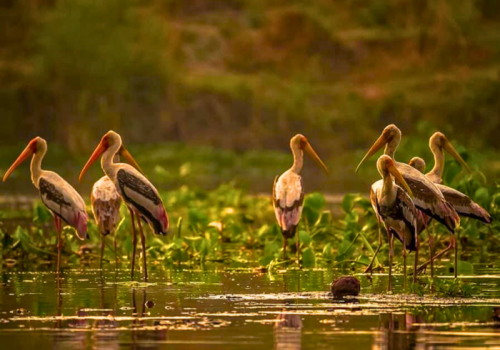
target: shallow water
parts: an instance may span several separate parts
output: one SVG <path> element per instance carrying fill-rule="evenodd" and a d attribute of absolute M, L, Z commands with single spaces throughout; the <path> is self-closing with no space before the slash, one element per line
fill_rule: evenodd
<path fill-rule="evenodd" d="M 102 270 L 89 268 L 64 270 L 59 283 L 54 272 L 17 271 L 5 269 L 1 273 L 0 296 L 0 343 L 2 349 L 122 349 L 184 349 L 346 349 L 353 346 L 359 349 L 443 349 L 500 347 L 500 322 L 495 321 L 495 315 L 500 319 L 500 278 L 498 269 L 475 269 L 480 276 L 464 277 L 483 291 L 479 297 L 464 299 L 457 298 L 449 299 L 431 296 L 419 297 L 401 294 L 401 276 L 396 274 L 394 294 L 384 293 L 387 280 L 385 275 L 376 275 L 370 280 L 361 275 L 362 293 L 353 303 L 343 303 L 332 300 L 329 291 L 329 282 L 341 275 L 341 271 L 277 271 L 273 273 L 254 271 L 236 271 L 212 267 L 204 271 L 172 270 L 157 267 L 150 270 L 150 284 L 130 283 L 129 270 L 109 268 Z"/>

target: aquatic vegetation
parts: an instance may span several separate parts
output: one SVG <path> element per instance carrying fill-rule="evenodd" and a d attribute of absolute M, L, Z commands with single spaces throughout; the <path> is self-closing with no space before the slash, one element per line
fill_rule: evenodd
<path fill-rule="evenodd" d="M 282 261 L 283 238 L 277 225 L 269 196 L 249 194 L 232 182 L 228 182 L 211 191 L 185 186 L 160 194 L 170 214 L 171 226 L 168 237 L 148 235 L 148 257 L 152 264 L 172 266 L 203 266 L 207 263 L 219 263 L 231 268 L 261 268 L 273 270 L 296 266 L 295 255 L 295 238 L 287 240 L 288 249 L 292 252 L 287 262 Z M 302 266 L 307 269 L 335 267 L 359 272 L 368 264 L 377 246 L 377 226 L 375 217 L 368 198 L 361 194 L 345 194 L 339 208 L 334 206 L 320 193 L 308 193 L 304 201 L 303 217 L 298 227 L 302 254 Z M 500 183 L 487 187 L 483 174 L 477 171 L 469 176 L 464 175 L 452 160 L 446 163 L 444 177 L 447 183 L 470 196 L 490 212 L 494 220 L 490 226 L 464 218 L 458 233 L 460 245 L 459 275 L 470 275 L 474 274 L 474 264 L 487 263 L 489 254 L 494 253 L 500 244 Z M 4 223 L 1 229 L 1 252 L 4 262 L 54 261 L 56 239 L 53 231 L 51 215 L 41 203 L 36 202 L 31 212 L 3 213 Z M 71 263 L 92 263 L 99 255 L 100 234 L 94 222 L 88 224 L 89 240 L 82 243 L 75 238 L 71 228 L 66 227 L 63 232 L 63 257 Z M 123 205 L 121 211 L 122 219 L 117 229 L 118 245 L 116 253 L 111 247 L 112 238 L 106 238 L 105 262 L 114 263 L 115 252 L 121 264 L 130 260 L 132 251 L 132 238 L 130 220 Z M 443 295 L 468 296 L 474 292 L 465 285 L 434 280 L 437 292 Z M 384 236 L 381 252 L 375 261 L 374 272 L 387 265 L 388 244 Z M 432 229 L 437 240 L 438 248 L 446 246 L 447 234 L 445 228 L 435 224 Z M 424 232 L 420 237 L 420 258 L 428 256 L 427 238 Z M 420 294 L 426 292 L 429 281 L 422 279 L 421 283 L 410 288 L 413 292 Z M 442 261 L 440 267 L 442 274 L 453 274 L 452 263 Z M 396 271 L 401 270 L 400 247 L 396 245 Z M 466 160 L 469 156 L 463 149 L 458 150 Z"/>

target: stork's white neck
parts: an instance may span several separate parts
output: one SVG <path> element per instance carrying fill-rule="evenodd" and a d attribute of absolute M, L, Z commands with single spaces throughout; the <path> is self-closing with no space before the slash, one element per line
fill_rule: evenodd
<path fill-rule="evenodd" d="M 394 155 L 398 147 L 401 140 L 401 136 L 399 135 L 397 135 L 392 137 L 385 147 L 384 154 L 394 159 Z"/>
<path fill-rule="evenodd" d="M 43 171 L 41 168 L 42 161 L 47 151 L 47 147 L 45 143 L 40 142 L 37 146 L 37 150 L 33 155 L 31 161 L 30 167 L 31 173 L 31 179 L 36 188 L 38 188 L 38 184 L 39 180 L 43 173 Z"/>
<path fill-rule="evenodd" d="M 303 152 L 301 148 L 297 145 L 292 143 L 291 148 L 293 155 L 294 161 L 292 166 L 290 169 L 293 173 L 299 174 L 302 169 L 303 165 Z"/>
<path fill-rule="evenodd" d="M 382 174 L 383 180 L 382 192 L 382 196 L 381 200 L 382 204 L 387 205 L 394 202 L 396 195 L 396 189 L 394 185 L 393 178 L 393 176 L 386 171 L 385 170 Z"/>
<path fill-rule="evenodd" d="M 121 142 L 116 142 L 106 150 L 103 154 L 101 158 L 101 168 L 102 168 L 104 172 L 109 178 L 114 179 L 116 174 L 117 168 L 117 163 L 114 162 L 115 156 L 118 152 L 121 146 Z"/>
<path fill-rule="evenodd" d="M 432 143 L 430 146 L 432 152 L 434 156 L 434 166 L 428 174 L 436 175 L 440 178 L 441 178 L 443 174 L 445 161 L 445 157 L 444 153 L 440 147 L 435 144 Z"/>

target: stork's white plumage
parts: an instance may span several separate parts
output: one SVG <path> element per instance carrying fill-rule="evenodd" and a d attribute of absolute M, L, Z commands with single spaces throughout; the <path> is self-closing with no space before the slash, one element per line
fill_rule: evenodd
<path fill-rule="evenodd" d="M 122 145 L 121 136 L 113 131 L 109 131 L 102 138 L 99 144 L 84 167 L 80 175 L 80 180 L 94 161 L 101 157 L 101 166 L 104 172 L 114 184 L 117 191 L 122 199 L 128 207 L 131 213 L 136 215 L 141 234 L 141 239 L 143 254 L 144 278 L 147 282 L 147 271 L 145 237 L 142 228 L 141 219 L 147 222 L 154 232 L 158 234 L 166 235 L 169 225 L 168 216 L 159 193 L 147 178 L 138 171 L 139 167 L 131 155 Z M 114 163 L 113 157 L 118 153 L 135 166 L 124 163 Z M 132 223 L 134 238 L 134 250 L 132 264 L 132 279 L 134 270 L 135 256 L 135 249 L 136 235 L 133 214 L 132 217 Z"/>
<path fill-rule="evenodd" d="M 447 149 L 465 168 L 470 173 L 470 169 L 465 162 L 454 149 L 442 133 L 435 133 L 430 139 L 430 146 L 431 150 L 434 155 L 435 163 L 434 168 L 426 175 L 431 181 L 435 182 L 437 187 L 441 192 L 448 203 L 450 203 L 456 212 L 461 216 L 473 218 L 488 224 L 492 222 L 492 218 L 488 212 L 478 204 L 474 202 L 471 198 L 457 190 L 442 184 L 442 176 L 444 169 L 444 155 L 441 148 Z M 434 255 L 433 242 L 432 236 L 429 230 L 427 230 L 429 237 L 430 259 L 419 268 L 419 271 L 423 271 L 427 265 L 431 265 L 431 278 L 434 274 L 434 267 L 433 262 L 448 251 L 457 247 L 456 237 L 453 235 L 448 246 L 440 252 Z M 423 173 L 425 172 L 426 164 L 422 158 L 418 157 L 413 157 L 408 164 Z M 424 214 L 423 219 L 426 228 L 430 221 Z M 457 273 L 458 256 L 455 256 L 455 274 Z M 454 250 L 456 255 L 458 251 Z"/>
<path fill-rule="evenodd" d="M 114 244 L 115 260 L 117 263 L 117 258 L 116 251 L 117 247 L 116 242 L 116 228 L 120 219 L 120 208 L 122 200 L 116 189 L 114 184 L 107 176 L 103 176 L 93 185 L 91 193 L 91 206 L 93 214 L 101 235 L 101 268 L 102 266 L 104 247 L 104 237 L 114 232 Z"/>
<path fill-rule="evenodd" d="M 418 209 L 445 225 L 450 232 L 454 232 L 455 228 L 459 226 L 460 222 L 460 218 L 454 209 L 446 200 L 434 183 L 421 173 L 407 164 L 395 161 L 396 167 L 411 189 L 414 195 L 413 202 Z M 401 140 L 401 131 L 393 124 L 386 127 L 376 142 L 375 142 L 359 164 L 356 170 L 357 172 L 361 165 L 385 145 L 384 154 L 389 156 L 393 159 L 396 150 Z"/>
<path fill-rule="evenodd" d="M 87 223 L 88 217 L 84 200 L 73 187 L 55 172 L 43 170 L 41 166 L 42 161 L 47 151 L 47 143 L 42 137 L 35 137 L 29 144 L 5 174 L 2 181 L 5 181 L 16 168 L 25 160 L 32 156 L 30 169 L 32 182 L 39 191 L 42 201 L 54 216 L 55 224 L 58 234 L 58 246 L 57 273 L 60 269 L 62 244 L 61 235 L 61 231 L 62 227 L 61 220 L 65 222 L 76 229 L 77 235 L 82 240 L 87 238 Z"/>
<path fill-rule="evenodd" d="M 410 196 L 413 196 L 412 191 L 398 170 L 392 158 L 386 155 L 382 155 L 377 162 L 377 167 L 382 179 L 374 183 L 371 188 L 370 199 L 379 224 L 379 244 L 370 264 L 366 270 L 370 270 L 374 260 L 381 246 L 382 242 L 380 228 L 380 222 L 384 223 L 389 238 L 390 250 L 389 277 L 388 290 L 391 290 L 392 284 L 391 284 L 393 249 L 393 236 L 397 238 L 403 243 L 404 269 L 405 276 L 404 283 L 406 283 L 406 250 L 415 251 L 415 259 L 413 279 L 415 283 L 418 254 L 418 237 L 416 232 L 418 212 Z M 404 187 L 404 189 L 394 182 L 393 178 Z"/>
<path fill-rule="evenodd" d="M 284 238 L 283 247 L 283 252 L 286 260 L 286 240 L 295 236 L 295 232 L 300 220 L 302 212 L 304 196 L 304 188 L 302 179 L 300 175 L 303 165 L 303 152 L 308 153 L 316 164 L 328 175 L 328 170 L 311 146 L 308 141 L 303 135 L 297 134 L 290 140 L 290 145 L 294 159 L 292 167 L 280 176 L 275 178 L 273 189 L 272 200 L 277 220 L 282 232 Z M 297 238 L 297 255 L 299 258 L 299 248 L 300 242 Z"/>

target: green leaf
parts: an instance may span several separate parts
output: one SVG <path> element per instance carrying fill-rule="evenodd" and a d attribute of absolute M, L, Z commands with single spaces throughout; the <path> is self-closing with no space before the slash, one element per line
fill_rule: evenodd
<path fill-rule="evenodd" d="M 310 235 L 305 231 L 301 230 L 300 232 L 299 230 L 300 244 L 308 246 L 306 245 L 309 245 L 311 243 L 312 239 L 311 235 Z"/>
<path fill-rule="evenodd" d="M 318 211 L 322 209 L 325 205 L 326 204 L 326 200 L 323 194 L 317 192 L 306 195 L 304 201 L 304 207 L 309 207 Z"/>
<path fill-rule="evenodd" d="M 324 248 L 322 253 L 323 259 L 330 261 L 333 260 L 332 248 L 330 243 L 327 243 Z"/>
<path fill-rule="evenodd" d="M 326 202 L 325 198 L 322 194 L 318 193 L 313 193 L 306 196 L 304 202 L 303 215 L 309 225 L 313 225 L 319 219 L 320 213 Z"/>
<path fill-rule="evenodd" d="M 191 208 L 188 212 L 188 219 L 190 224 L 193 225 L 199 225 L 203 227 L 207 226 L 209 222 L 209 218 L 208 217 L 205 213 L 200 210 L 195 208 Z"/>
<path fill-rule="evenodd" d="M 33 212 L 33 222 L 40 224 L 43 224 L 49 222 L 52 217 L 52 216 L 47 208 L 41 203 L 37 202 L 34 207 Z"/>
<path fill-rule="evenodd" d="M 474 197 L 476 201 L 477 202 L 482 205 L 485 206 L 487 206 L 490 201 L 490 198 L 488 189 L 484 187 L 481 187 L 476 190 Z"/>
<path fill-rule="evenodd" d="M 264 256 L 273 256 L 274 259 L 274 255 L 280 251 L 280 246 L 275 242 L 268 242 L 265 244 L 264 251 Z"/>
<path fill-rule="evenodd" d="M 458 274 L 461 275 L 472 275 L 474 272 L 474 268 L 472 264 L 470 262 L 458 260 Z"/>
<path fill-rule="evenodd" d="M 307 268 L 310 268 L 315 267 L 316 261 L 315 255 L 313 250 L 311 248 L 307 248 L 302 251 L 302 265 Z"/>
<path fill-rule="evenodd" d="M 316 222 L 315 226 L 320 227 L 324 227 L 329 226 L 332 220 L 332 215 L 330 210 L 326 210 L 322 211 L 320 216 L 317 222 Z"/>
<path fill-rule="evenodd" d="M 345 213 L 350 213 L 353 207 L 354 203 L 355 200 L 357 196 L 356 194 L 348 193 L 343 197 L 342 204 L 341 203 L 342 208 Z"/>

